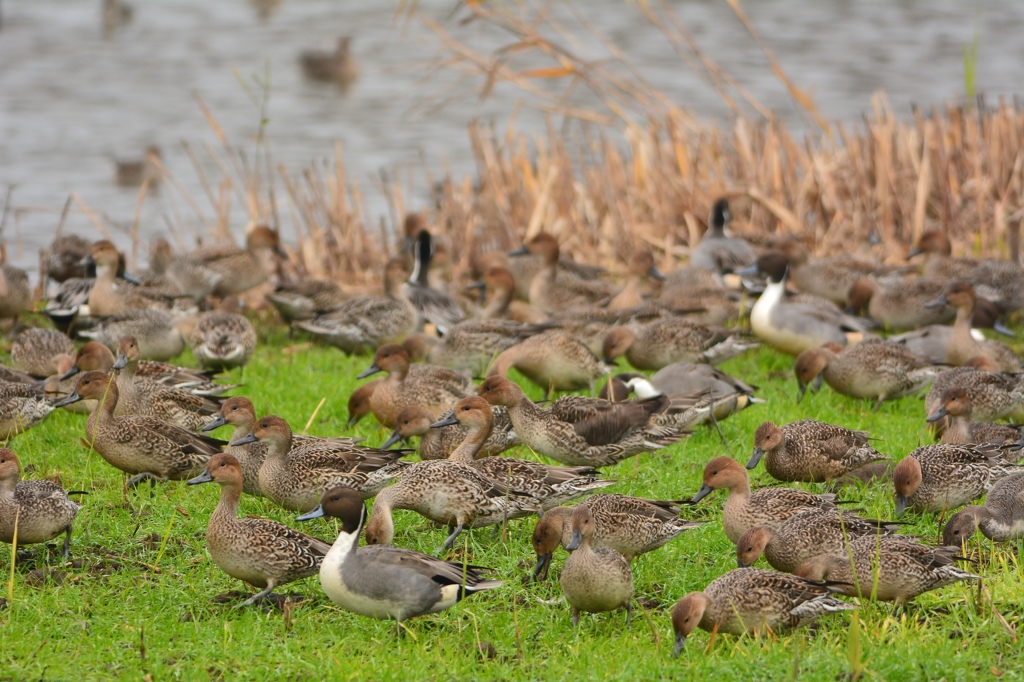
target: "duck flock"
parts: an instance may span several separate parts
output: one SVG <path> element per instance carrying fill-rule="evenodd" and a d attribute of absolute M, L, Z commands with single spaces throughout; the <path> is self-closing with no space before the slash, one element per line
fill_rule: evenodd
<path fill-rule="evenodd" d="M 963 546 L 978 531 L 997 543 L 1024 537 L 1023 428 L 1000 420 L 1024 417 L 1022 363 L 1009 346 L 981 335 L 979 327 L 1009 334 L 1001 320 L 1024 305 L 1024 273 L 1016 262 L 954 258 L 945 234 L 927 232 L 900 266 L 850 256 L 814 257 L 802 241 L 777 237 L 755 244 L 729 234 L 729 202 L 720 198 L 688 263 L 663 276 L 649 250 L 632 254 L 617 284 L 601 270 L 561 258 L 557 237 L 539 232 L 513 253 L 472 253 L 472 272 L 449 278 L 439 264 L 446 255 L 419 214 L 407 217 L 402 248 L 382 268 L 383 293 L 358 295 L 335 282 L 282 276 L 288 255 L 272 228 L 250 228 L 244 248 L 218 246 L 175 255 L 164 241 L 154 245 L 149 273 L 128 273 L 113 243 L 61 236 L 42 257 L 47 325 L 25 328 L 35 303 L 26 272 L 5 264 L 0 271 L 0 317 L 12 320 L 10 364 L 0 370 L 0 507 L 0 540 L 21 547 L 63 538 L 63 558 L 70 554 L 77 495 L 47 480 L 22 480 L 18 436 L 60 408 L 88 416 L 74 438 L 129 477 L 127 486 L 217 483 L 221 497 L 205 532 L 209 557 L 221 570 L 259 590 L 239 605 L 250 605 L 284 584 L 315 574 L 330 601 L 358 615 L 398 621 L 447 609 L 477 592 L 499 589 L 512 576 L 445 557 L 463 532 L 510 523 L 533 524 L 534 580 L 546 580 L 559 545 L 569 552 L 558 578 L 575 627 L 582 614 L 625 609 L 628 622 L 635 598 L 631 562 L 707 521 L 687 520 L 687 509 L 725 489 L 720 529 L 736 547 L 737 568 L 682 596 L 671 612 L 677 656 L 693 629 L 735 634 L 790 630 L 855 606 L 844 597 L 905 603 L 954 582 L 980 580 Z M 924 393 L 924 415 L 937 440 L 893 461 L 876 450 L 868 433 L 808 418 L 782 425 L 765 420 L 751 435 L 752 457 L 744 464 L 724 455 L 709 459 L 689 499 L 657 500 L 616 494 L 605 467 L 682 442 L 695 428 L 716 428 L 733 413 L 764 403 L 753 386 L 714 367 L 761 344 L 793 357 L 800 397 L 822 387 L 875 405 Z M 319 437 L 299 434 L 279 415 L 259 415 L 241 385 L 218 382 L 216 373 L 248 363 L 258 338 L 236 297 L 272 303 L 292 334 L 310 335 L 348 354 L 373 355 L 358 379 L 371 378 L 349 397 L 349 427 L 370 414 L 392 433 L 378 449 L 349 436 Z M 333 543 L 269 519 L 237 517 L 242 494 L 266 498 L 296 514 L 295 521 L 333 517 L 341 530 Z M 435 556 L 395 546 L 395 511 L 408 509 L 449 530 Z M 891 519 L 868 519 L 844 504 L 841 486 L 886 490 L 893 504 Z M 938 513 L 945 522 L 940 546 L 902 532 L 905 514 Z M 550 396 L 535 404 L 508 374 L 511 368 Z M 749 475 L 761 462 L 778 486 L 751 489 Z M 786 482 L 828 482 L 834 492 L 814 493 L 785 486 Z M 199 368 L 168 364 L 188 346 Z M 616 373 L 612 365 L 622 356 L 636 371 Z M 227 441 L 208 434 L 227 425 L 234 430 Z M 772 569 L 752 567 L 762 556 Z"/>

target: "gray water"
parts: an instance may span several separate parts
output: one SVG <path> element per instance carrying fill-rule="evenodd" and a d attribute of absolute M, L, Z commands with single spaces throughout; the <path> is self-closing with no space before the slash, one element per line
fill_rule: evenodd
<path fill-rule="evenodd" d="M 250 146 L 260 115 L 237 80 L 270 70 L 269 134 L 274 158 L 293 170 L 332 156 L 334 140 L 342 141 L 349 175 L 360 183 L 372 219 L 389 219 L 386 202 L 374 184 L 383 170 L 407 181 L 410 209 L 424 206 L 428 195 L 422 162 L 436 175 L 448 169 L 457 177 L 474 171 L 465 126 L 477 118 L 502 126 L 522 94 L 512 86 L 498 87 L 490 99 L 467 98 L 426 115 L 421 105 L 438 92 L 443 83 L 424 79 L 424 65 L 437 54 L 437 37 L 419 21 L 396 22 L 394 1 L 286 0 L 268 22 L 260 22 L 250 4 L 235 0 L 136 0 L 134 20 L 106 41 L 101 32 L 99 1 L 0 0 L 0 189 L 15 183 L 12 204 L 20 210 L 10 217 L 4 233 L 10 261 L 35 270 L 39 248 L 52 238 L 61 208 L 71 191 L 122 228 L 132 223 L 138 191 L 114 186 L 112 158 L 140 157 L 147 144 L 163 147 L 164 161 L 209 214 L 213 215 L 180 141 L 217 143 L 191 93 L 200 93 L 233 143 Z M 791 78 L 812 94 L 824 115 L 856 124 L 876 90 L 886 90 L 897 113 L 908 114 L 912 103 L 928 107 L 961 96 L 964 90 L 962 51 L 978 34 L 977 89 L 991 99 L 1017 94 L 1024 55 L 1024 3 L 1019 0 L 860 0 L 777 0 L 745 3 L 747 13 Z M 655 27 L 625 0 L 580 0 L 590 21 L 618 44 L 649 81 L 677 103 L 703 117 L 727 123 L 728 114 L 717 95 L 683 64 Z M 724 1 L 692 0 L 671 5 L 708 55 L 799 131 L 807 125 L 751 40 Z M 344 97 L 334 86 L 304 81 L 296 62 L 300 50 L 331 47 L 342 33 L 354 36 L 353 49 L 362 64 L 362 77 Z M 169 219 L 184 228 L 198 222 L 176 192 L 166 187 L 146 200 L 140 225 L 143 237 L 166 232 Z M 506 45 L 512 41 L 474 23 L 458 26 L 466 10 L 453 12 L 454 0 L 420 0 L 419 8 L 480 49 Z M 87 217 L 73 210 L 64 229 L 94 238 L 98 234 Z M 519 131 L 543 130 L 543 116 L 523 110 L 516 121 Z M 237 205 L 231 213 L 236 234 L 244 227 L 245 213 Z M 582 52 L 595 57 L 604 54 L 593 40 L 583 40 Z M 114 231 L 116 242 L 128 244 L 126 232 Z M 288 210 L 283 210 L 285 239 L 289 238 Z"/>

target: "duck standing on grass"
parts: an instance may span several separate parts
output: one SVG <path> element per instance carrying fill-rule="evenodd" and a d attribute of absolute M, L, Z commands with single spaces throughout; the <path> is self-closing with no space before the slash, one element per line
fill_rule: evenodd
<path fill-rule="evenodd" d="M 321 586 L 331 601 L 347 611 L 378 619 L 393 619 L 400 622 L 416 616 L 443 611 L 468 595 L 502 586 L 503 581 L 485 580 L 484 575 L 490 570 L 482 567 L 443 560 L 411 550 L 385 545 L 358 547 L 359 536 L 366 519 L 366 509 L 359 492 L 345 487 L 338 487 L 327 492 L 319 506 L 296 519 L 302 521 L 323 517 L 337 518 L 343 526 L 320 567 Z"/>
<path fill-rule="evenodd" d="M 49 480 L 19 481 L 21 470 L 19 460 L 14 452 L 6 448 L 0 448 L 0 542 L 14 543 L 16 533 L 18 546 L 32 544 L 44 543 L 64 533 L 65 537 L 61 556 L 66 559 L 69 555 L 72 525 L 81 506 L 69 499 L 70 494 L 88 494 L 81 491 L 67 491 Z"/>
<path fill-rule="evenodd" d="M 593 547 L 592 542 L 596 527 L 594 517 L 587 507 L 581 506 L 574 511 L 571 522 L 572 536 L 567 548 L 571 553 L 565 562 L 560 577 L 560 584 L 564 594 L 572 609 L 572 625 L 577 628 L 581 611 L 596 613 L 624 608 L 626 612 L 626 625 L 630 624 L 632 611 L 633 579 L 629 564 L 620 553 L 609 547 Z"/>

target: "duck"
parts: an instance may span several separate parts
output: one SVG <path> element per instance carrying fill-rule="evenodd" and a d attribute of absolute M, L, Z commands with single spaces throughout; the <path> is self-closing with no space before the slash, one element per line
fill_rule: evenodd
<path fill-rule="evenodd" d="M 598 470 L 589 466 L 552 466 L 526 460 L 496 456 L 478 458 L 483 447 L 491 436 L 493 423 L 492 406 L 480 396 L 471 396 L 458 401 L 453 407 L 450 416 L 439 420 L 430 426 L 435 429 L 458 425 L 466 431 L 462 442 L 449 456 L 449 460 L 462 463 L 474 469 L 488 478 L 533 499 L 541 512 L 592 492 L 616 484 L 616 480 L 598 480 Z"/>
<path fill-rule="evenodd" d="M 339 534 L 321 565 L 320 576 L 321 586 L 331 601 L 343 609 L 364 616 L 401 622 L 420 615 L 439 612 L 451 607 L 464 597 L 502 586 L 503 581 L 484 579 L 489 569 L 459 561 L 447 561 L 412 550 L 386 545 L 359 546 L 359 538 L 366 522 L 366 507 L 359 493 L 351 489 L 340 487 L 328 490 L 319 506 L 296 518 L 301 521 L 324 517 L 337 519 L 341 525 Z"/>
<path fill-rule="evenodd" d="M 708 228 L 701 240 L 691 252 L 689 264 L 691 268 L 699 268 L 716 272 L 732 272 L 749 266 L 757 260 L 757 252 L 746 240 L 727 236 L 725 232 L 732 217 L 727 197 L 721 197 L 714 202 L 708 223 Z"/>
<path fill-rule="evenodd" d="M 485 271 L 481 280 L 471 283 L 466 289 L 485 291 L 484 307 L 480 312 L 480 318 L 484 320 L 499 319 L 507 319 L 526 324 L 542 324 L 548 322 L 550 318 L 547 314 L 531 306 L 526 301 L 515 300 L 516 284 L 513 273 L 506 267 L 497 266 L 489 268 Z"/>
<path fill-rule="evenodd" d="M 217 399 L 193 394 L 187 391 L 151 381 L 138 380 L 139 349 L 134 337 L 127 336 L 119 341 L 116 361 L 112 368 L 118 372 L 115 379 L 120 396 L 114 415 L 118 417 L 129 415 L 147 415 L 192 431 L 197 431 L 207 423 L 211 415 L 219 411 L 221 402 Z"/>
<path fill-rule="evenodd" d="M 266 300 L 272 304 L 286 325 L 292 325 L 294 321 L 309 320 L 328 312 L 350 299 L 338 283 L 330 280 L 308 278 L 289 283 L 278 284 L 272 293 L 266 294 Z"/>
<path fill-rule="evenodd" d="M 115 184 L 120 187 L 138 188 L 146 181 L 151 189 L 160 184 L 163 179 L 162 164 L 162 154 L 160 148 L 155 145 L 150 145 L 144 151 L 142 158 L 128 159 L 114 159 L 115 167 Z M 105 0 L 105 8 L 113 6 L 117 8 L 114 12 L 120 12 L 131 9 L 126 7 L 118 0 Z M 105 25 L 110 12 L 105 9 L 104 14 Z"/>
<path fill-rule="evenodd" d="M 214 271 L 198 258 L 191 254 L 175 254 L 166 239 L 158 238 L 152 243 L 149 267 L 154 278 L 164 281 L 170 287 L 196 302 L 203 302 L 216 290 L 224 276 L 221 272 Z"/>
<path fill-rule="evenodd" d="M 86 259 L 87 264 L 96 266 L 96 277 L 89 292 L 87 302 L 90 315 L 99 317 L 122 314 L 131 310 L 150 308 L 168 310 L 174 298 L 174 293 L 140 286 L 139 280 L 131 277 L 124 271 L 122 257 L 113 243 L 105 239 L 93 243 Z"/>
<path fill-rule="evenodd" d="M 938 374 L 925 398 L 925 413 L 930 416 L 940 409 L 945 391 L 956 387 L 963 388 L 969 397 L 972 405 L 972 417 L 979 421 L 993 421 L 1011 416 L 1022 417 L 1021 408 L 1024 403 L 1024 388 L 1019 387 L 1019 377 L 1002 373 L 988 358 L 977 357 L 971 359 L 967 365 L 944 370 Z M 944 429 L 948 419 L 944 417 L 932 423 L 933 427 Z"/>
<path fill-rule="evenodd" d="M 0 381 L 0 442 L 6 442 L 16 435 L 36 426 L 52 413 L 55 407 L 47 397 L 43 388 L 34 384 L 15 383 Z"/>
<path fill-rule="evenodd" d="M 348 354 L 359 354 L 375 350 L 384 344 L 401 340 L 416 330 L 418 313 L 403 293 L 402 286 L 406 278 L 405 263 L 399 258 L 393 258 L 387 264 L 384 275 L 384 296 L 360 296 L 344 302 L 328 313 L 311 319 L 295 322 L 294 326 L 321 338 Z"/>
<path fill-rule="evenodd" d="M 243 315 L 238 312 L 238 300 L 230 297 L 222 302 L 219 310 L 201 313 L 189 338 L 189 347 L 201 368 L 217 371 L 245 366 L 253 356 L 257 343 L 256 332 L 251 322 Z"/>
<path fill-rule="evenodd" d="M 765 403 L 764 399 L 755 396 L 756 387 L 733 377 L 714 366 L 703 363 L 676 362 L 663 368 L 649 378 L 639 373 L 629 373 L 618 375 L 628 391 L 632 391 L 640 399 L 647 399 L 662 394 L 672 397 L 684 395 L 700 395 L 712 402 L 714 418 L 719 421 L 754 404 Z M 621 400 L 629 393 L 623 390 Z"/>
<path fill-rule="evenodd" d="M 780 237 L 769 241 L 767 246 L 770 250 L 759 258 L 781 258 L 789 266 L 791 282 L 799 291 L 821 297 L 839 306 L 846 306 L 849 289 L 860 278 L 902 274 L 907 268 L 880 265 L 874 262 L 864 261 L 845 254 L 829 257 L 812 257 L 807 247 L 796 239 L 791 237 Z"/>
<path fill-rule="evenodd" d="M 763 422 L 755 431 L 753 453 L 745 468 L 753 470 L 763 457 L 767 472 L 777 480 L 785 482 L 799 481 L 818 482 L 837 478 L 857 468 L 886 458 L 869 444 L 868 432 L 854 430 L 832 424 L 811 419 L 804 419 L 779 426 L 770 421 Z"/>
<path fill-rule="evenodd" d="M 405 468 L 395 483 L 385 488 L 375 496 L 370 522 L 366 526 L 367 544 L 391 544 L 394 537 L 393 509 L 406 509 L 414 511 L 431 521 L 448 527 L 449 534 L 438 552 L 449 550 L 464 529 L 494 525 L 535 513 L 539 510 L 530 497 L 489 478 L 464 463 L 447 459 L 416 462 Z"/>
<path fill-rule="evenodd" d="M 993 443 L 1008 445 L 1015 443 L 1024 435 L 1024 426 L 990 422 L 972 422 L 973 405 L 969 391 L 960 387 L 952 387 L 944 391 L 941 397 L 940 407 L 926 417 L 927 423 L 933 423 L 947 417 L 951 419 L 942 434 L 942 442 L 948 444 Z"/>
<path fill-rule="evenodd" d="M 665 275 L 657 268 L 653 254 L 649 249 L 642 249 L 634 253 L 630 260 L 625 284 L 622 289 L 607 302 L 606 307 L 611 310 L 631 310 L 639 308 L 645 305 L 644 295 L 650 279 L 660 282 L 665 281 Z"/>
<path fill-rule="evenodd" d="M 589 348 L 574 335 L 558 329 L 554 329 L 531 336 L 510 347 L 495 358 L 488 372 L 488 376 L 506 376 L 513 367 L 531 382 L 549 392 L 582 390 L 593 386 L 595 382 L 609 373 L 609 367 Z"/>
<path fill-rule="evenodd" d="M 370 404 L 370 398 L 382 379 L 375 379 L 358 386 L 351 394 L 347 402 L 348 418 L 346 421 L 346 428 L 354 428 L 361 420 L 372 412 Z"/>
<path fill-rule="evenodd" d="M 33 300 L 27 273 L 23 270 L 7 263 L 1 263 L 0 268 L 0 319 L 12 319 L 16 329 L 20 316 L 31 308 Z"/>
<path fill-rule="evenodd" d="M 748 632 L 756 634 L 766 631 L 784 633 L 795 628 L 811 625 L 825 615 L 855 609 L 854 605 L 842 601 L 832 595 L 839 591 L 837 587 L 770 570 L 755 568 L 737 568 L 715 579 L 700 592 L 691 592 L 677 602 L 671 612 L 675 640 L 673 656 L 678 658 L 689 635 L 698 627 L 706 631 L 742 635 Z"/>
<path fill-rule="evenodd" d="M 938 297 L 946 286 L 946 280 L 930 278 L 892 276 L 879 279 L 871 277 L 860 278 L 851 285 L 847 294 L 846 305 L 849 310 L 858 314 L 866 312 L 867 316 L 887 329 L 903 330 L 916 329 L 927 326 L 948 324 L 955 318 L 955 310 L 949 305 L 926 307 L 927 303 Z"/>
<path fill-rule="evenodd" d="M 188 479 L 204 467 L 209 458 L 221 451 L 224 441 L 196 434 L 148 415 L 115 416 L 119 393 L 115 380 L 104 372 L 93 371 L 81 375 L 71 395 L 54 405 L 58 407 L 89 399 L 99 401 L 86 423 L 86 442 L 112 466 L 132 476 L 127 483 L 133 488 L 146 479 L 152 483 Z"/>
<path fill-rule="evenodd" d="M 680 506 L 687 502 L 653 500 L 616 494 L 599 493 L 588 497 L 576 505 L 590 510 L 596 525 L 590 544 L 595 547 L 607 546 L 615 550 L 629 562 L 638 556 L 660 548 L 686 531 L 699 527 L 707 522 L 686 520 L 680 517 Z M 557 506 L 546 511 L 539 520 L 530 539 L 538 560 L 533 575 L 536 580 L 545 580 L 555 549 L 560 545 L 567 549 L 572 537 L 571 519 L 576 507 Z"/>
<path fill-rule="evenodd" d="M 909 508 L 919 512 L 937 512 L 955 509 L 981 497 L 999 479 L 1017 473 L 1024 472 L 1024 468 L 1008 462 L 1002 457 L 1002 448 L 994 444 L 936 444 L 918 448 L 899 461 L 893 473 L 896 501 L 896 517 L 898 518 Z"/>
<path fill-rule="evenodd" d="M 969 506 L 953 515 L 949 520 L 943 530 L 943 545 L 960 548 L 971 538 L 976 531 L 980 530 L 985 537 L 996 542 L 1007 542 L 1024 537 L 1024 474 L 1014 474 L 998 480 L 987 493 L 984 505 Z"/>
<path fill-rule="evenodd" d="M 462 426 L 458 422 L 438 427 L 433 425 L 438 422 L 448 422 L 454 413 L 453 409 L 446 410 L 436 417 L 432 411 L 421 405 L 412 405 L 401 411 L 396 418 L 396 425 L 392 434 L 380 447 L 386 450 L 400 441 L 407 441 L 414 437 L 419 436 L 418 452 L 422 460 L 447 459 L 465 439 L 468 429 Z M 488 406 L 492 414 L 492 428 L 490 434 L 483 443 L 477 453 L 477 457 L 490 457 L 501 453 L 521 443 L 511 424 L 506 407 L 498 406 Z"/>
<path fill-rule="evenodd" d="M 384 427 L 394 428 L 397 415 L 406 407 L 418 404 L 440 413 L 461 398 L 472 394 L 473 386 L 472 381 L 463 375 L 443 367 L 421 364 L 410 365 L 408 352 L 398 344 L 386 344 L 377 349 L 372 365 L 356 377 L 362 379 L 382 371 L 387 372 L 387 376 L 375 389 L 369 399 L 372 412 Z"/>
<path fill-rule="evenodd" d="M 37 377 L 18 369 L 6 365 L 0 364 L 0 381 L 10 383 L 34 384 L 38 381 Z M 58 373 L 69 356 L 66 354 L 61 354 L 57 356 Z"/>
<path fill-rule="evenodd" d="M 672 283 L 664 285 L 655 304 L 676 314 L 684 315 L 692 321 L 709 326 L 729 326 L 737 324 L 742 315 L 748 311 L 750 306 L 748 301 L 743 300 L 739 292 L 725 287 L 720 284 L 705 286 L 686 284 L 684 278 L 672 278 L 678 273 L 689 269 L 681 268 L 675 270 L 667 276 L 666 281 Z"/>
<path fill-rule="evenodd" d="M 404 295 L 416 309 L 421 320 L 417 328 L 422 330 L 424 323 L 430 323 L 443 334 L 465 318 L 465 314 L 457 302 L 447 293 L 431 286 L 428 279 L 430 266 L 435 252 L 432 235 L 427 229 L 421 229 L 415 239 L 413 245 L 413 272 L 403 286 Z"/>
<path fill-rule="evenodd" d="M 629 564 L 624 557 L 611 547 L 603 546 L 593 547 L 593 539 L 596 529 L 596 522 L 588 507 L 581 506 L 574 509 L 570 522 L 571 538 L 567 548 L 571 553 L 564 563 L 559 580 L 562 591 L 571 607 L 572 626 L 578 627 L 581 612 L 597 613 L 622 609 L 626 610 L 626 622 L 628 628 L 632 612 L 633 578 Z"/>
<path fill-rule="evenodd" d="M 1019 358 L 1006 346 L 998 342 L 989 340 L 980 342 L 974 338 L 971 332 L 971 321 L 976 301 L 976 295 L 973 287 L 966 282 L 957 281 L 949 284 L 940 296 L 925 306 L 951 305 L 957 309 L 956 318 L 947 348 L 946 360 L 950 364 L 960 366 L 973 357 L 980 356 L 988 357 L 1001 371 L 1018 372 L 1024 369 Z"/>
<path fill-rule="evenodd" d="M 190 316 L 173 316 L 165 311 L 153 309 L 139 309 L 101 318 L 94 328 L 77 332 L 80 337 L 100 342 L 110 347 L 116 348 L 118 341 L 127 336 L 136 337 L 141 357 L 147 360 L 164 362 L 181 354 L 185 347 L 186 340 L 195 324 L 195 318 Z"/>
<path fill-rule="evenodd" d="M 58 283 L 62 283 L 73 278 L 84 278 L 88 277 L 86 269 L 82 262 L 88 254 L 91 242 L 77 234 L 57 236 L 41 254 L 40 260 L 41 268 L 41 276 L 42 280 L 51 279 Z"/>
<path fill-rule="evenodd" d="M 269 415 L 256 420 L 252 429 L 246 436 L 230 442 L 231 448 L 259 442 L 265 445 L 265 456 L 259 470 L 258 478 L 261 494 L 287 510 L 305 512 L 315 507 L 326 490 L 341 485 L 359 490 L 366 499 L 375 496 L 397 475 L 405 464 L 397 461 L 409 452 L 405 450 L 384 450 L 357 445 L 351 442 L 325 439 L 294 441 L 292 430 L 286 420 L 274 415 Z"/>
<path fill-rule="evenodd" d="M 331 546 L 326 542 L 269 519 L 251 517 L 238 519 L 239 504 L 243 489 L 243 474 L 241 464 L 229 453 L 219 453 L 210 458 L 201 474 L 186 481 L 190 486 L 213 482 L 221 486 L 220 499 L 208 522 L 205 539 L 211 560 L 229 576 L 261 589 L 238 606 L 248 606 L 269 595 L 274 588 L 319 573 L 321 565 Z"/>
<path fill-rule="evenodd" d="M 74 355 L 75 349 L 74 344 L 68 336 L 54 329 L 42 328 L 31 328 L 21 332 L 14 337 L 10 351 L 13 368 L 27 373 L 37 378 L 44 378 L 56 373 L 58 355 Z"/>
<path fill-rule="evenodd" d="M 560 252 L 557 240 L 548 233 L 540 232 L 529 240 L 525 245 L 509 254 L 514 257 L 529 255 L 540 256 L 542 264 L 530 283 L 528 301 L 530 305 L 549 314 L 582 306 L 590 307 L 607 298 L 614 293 L 608 284 L 602 281 L 565 277 L 559 278 Z"/>
<path fill-rule="evenodd" d="M 759 526 L 746 531 L 737 541 L 737 564 L 741 568 L 750 566 L 763 555 L 771 566 L 780 572 L 791 573 L 804 561 L 823 553 L 842 553 L 850 540 L 864 536 L 874 537 L 891 533 L 900 526 L 883 521 L 864 519 L 851 512 L 825 511 L 816 509 L 801 512 L 791 517 L 774 529 Z"/>
<path fill-rule="evenodd" d="M 702 362 L 710 364 L 718 364 L 757 347 L 758 343 L 745 341 L 732 332 L 716 330 L 681 317 L 676 317 L 653 321 L 636 330 L 626 326 L 617 326 L 611 329 L 603 343 L 603 358 L 606 363 L 612 363 L 623 354 L 632 367 L 642 370 L 658 370 L 677 362 Z"/>
<path fill-rule="evenodd" d="M 61 556 L 66 559 L 70 554 L 72 526 L 81 507 L 68 496 L 74 494 L 87 494 L 80 491 L 67 492 L 60 486 L 48 480 L 32 480 L 20 481 L 21 465 L 15 452 L 6 448 L 0 448 L 0 542 L 13 543 L 17 532 L 17 546 L 45 543 L 63 533 L 65 537 Z"/>
<path fill-rule="evenodd" d="M 821 554 L 803 562 L 794 571 L 795 575 L 811 580 L 828 582 L 830 588 L 847 596 L 893 602 L 902 606 L 922 593 L 965 580 L 980 580 L 980 576 L 960 569 L 953 563 L 959 558 L 954 547 L 932 547 L 923 544 L 913 537 L 897 535 L 872 536 L 868 535 L 853 540 L 839 552 Z"/>
<path fill-rule="evenodd" d="M 306 78 L 316 81 L 333 82 L 345 93 L 359 77 L 359 62 L 351 53 L 352 36 L 340 36 L 337 41 L 336 47 L 333 52 L 314 51 L 304 51 L 300 56 L 300 64 Z"/>
<path fill-rule="evenodd" d="M 942 230 L 929 230 L 922 233 L 916 246 L 908 252 L 906 257 L 908 261 L 920 255 L 924 255 L 924 263 L 921 271 L 923 276 L 939 279 L 969 279 L 980 263 L 974 258 L 952 258 L 952 246 L 947 235 Z"/>
<path fill-rule="evenodd" d="M 809 510 L 830 510 L 836 508 L 836 496 L 832 494 L 816 494 L 790 488 L 766 488 L 750 491 L 748 471 L 737 461 L 725 456 L 718 456 L 709 461 L 703 472 L 703 483 L 700 489 L 691 499 L 691 503 L 696 504 L 716 489 L 726 488 L 729 493 L 722 514 L 722 526 L 727 537 L 735 544 L 744 533 L 754 527 L 763 526 L 773 530 L 795 514 Z"/>
<path fill-rule="evenodd" d="M 758 259 L 756 268 L 768 276 L 767 286 L 755 303 L 750 314 L 751 329 L 760 340 L 785 353 L 795 356 L 806 350 L 819 347 L 830 342 L 845 346 L 849 340 L 858 339 L 870 330 L 871 324 L 858 318 L 806 303 L 792 303 L 785 300 L 786 283 L 788 278 L 788 264 L 785 258 L 780 258 L 775 254 L 766 254 Z"/>
<path fill-rule="evenodd" d="M 219 275 L 220 279 L 212 295 L 222 298 L 243 293 L 266 282 L 277 270 L 277 259 L 287 259 L 287 254 L 282 248 L 278 232 L 264 225 L 258 225 L 249 230 L 246 236 L 246 246 L 244 250 L 236 247 L 199 249 L 188 254 L 194 259 L 204 264 L 207 269 Z"/>
<path fill-rule="evenodd" d="M 613 403 L 597 400 L 592 403 L 593 409 L 580 411 L 575 415 L 559 411 L 554 404 L 549 410 L 541 408 L 531 401 L 517 384 L 502 376 L 490 376 L 479 386 L 478 394 L 492 404 L 506 407 L 514 430 L 525 445 L 537 453 L 569 466 L 608 466 L 641 453 L 663 448 L 683 438 L 688 432 L 682 429 L 649 425 L 651 407 L 640 403 Z"/>
<path fill-rule="evenodd" d="M 794 368 L 799 390 L 798 403 L 805 395 L 807 386 L 813 383 L 816 390 L 822 379 L 837 393 L 859 399 L 874 399 L 876 412 L 886 400 L 894 400 L 917 393 L 932 383 L 941 371 L 927 359 L 917 356 L 900 344 L 878 339 L 867 339 L 844 348 L 832 343 L 816 348 L 804 350 L 798 355 Z"/>
<path fill-rule="evenodd" d="M 509 320 L 469 320 L 460 322 L 449 328 L 440 340 L 432 340 L 431 346 L 425 350 L 425 358 L 428 362 L 458 371 L 469 371 L 475 376 L 484 376 L 490 365 L 502 353 L 527 338 L 544 330 L 545 326 L 525 325 Z M 424 335 L 412 335 L 403 344 L 407 349 L 410 341 Z"/>

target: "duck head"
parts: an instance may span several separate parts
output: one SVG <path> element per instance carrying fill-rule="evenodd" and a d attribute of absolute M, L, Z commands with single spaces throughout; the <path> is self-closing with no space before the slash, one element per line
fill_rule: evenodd
<path fill-rule="evenodd" d="M 699 624 L 703 617 L 705 611 L 710 604 L 710 600 L 703 592 L 692 592 L 681 599 L 673 608 L 671 616 L 675 638 L 672 657 L 678 657 L 684 647 L 687 638 Z"/>
<path fill-rule="evenodd" d="M 209 432 L 226 424 L 243 428 L 247 426 L 251 429 L 256 418 L 255 409 L 251 401 L 247 398 L 240 396 L 236 396 L 228 399 L 222 404 L 220 410 L 213 420 L 202 427 L 200 431 Z"/>
<path fill-rule="evenodd" d="M 757 559 L 761 557 L 771 537 L 771 531 L 764 527 L 758 527 L 747 530 L 740 538 L 737 543 L 737 564 L 739 568 L 743 568 L 751 566 Z"/>
<path fill-rule="evenodd" d="M 720 456 L 712 459 L 704 468 L 702 486 L 692 499 L 691 503 L 695 504 L 715 490 L 721 488 L 729 489 L 748 482 L 748 474 L 740 463 L 726 456 Z"/>
<path fill-rule="evenodd" d="M 766 421 L 759 426 L 755 431 L 753 453 L 745 467 L 749 470 L 754 469 L 762 458 L 765 452 L 770 452 L 783 444 L 783 433 L 780 427 L 771 421 Z"/>
<path fill-rule="evenodd" d="M 396 426 L 390 437 L 381 445 L 381 449 L 388 449 L 400 441 L 406 441 L 415 436 L 421 436 L 427 433 L 435 422 L 435 415 L 427 408 L 420 405 L 413 405 L 402 410 L 396 417 Z"/>
<path fill-rule="evenodd" d="M 373 362 L 370 367 L 359 374 L 356 378 L 361 379 L 382 371 L 389 374 L 396 373 L 404 376 L 404 372 L 408 370 L 409 362 L 409 355 L 407 350 L 398 344 L 385 344 L 376 351 Z"/>
<path fill-rule="evenodd" d="M 240 464 L 235 457 L 227 453 L 219 453 L 210 458 L 201 474 L 187 481 L 188 486 L 211 482 L 215 482 L 223 486 L 236 486 L 240 488 L 243 483 L 243 472 Z"/>
<path fill-rule="evenodd" d="M 500 375 L 494 375 L 486 378 L 480 385 L 478 389 L 478 395 L 482 397 L 490 404 L 511 407 L 517 404 L 525 395 L 520 387 L 514 382 Z"/>
<path fill-rule="evenodd" d="M 922 471 L 919 463 L 914 457 L 905 457 L 896 466 L 893 472 L 893 477 L 896 499 L 895 517 L 900 519 L 909 504 L 909 499 L 916 492 L 922 481 Z"/>

